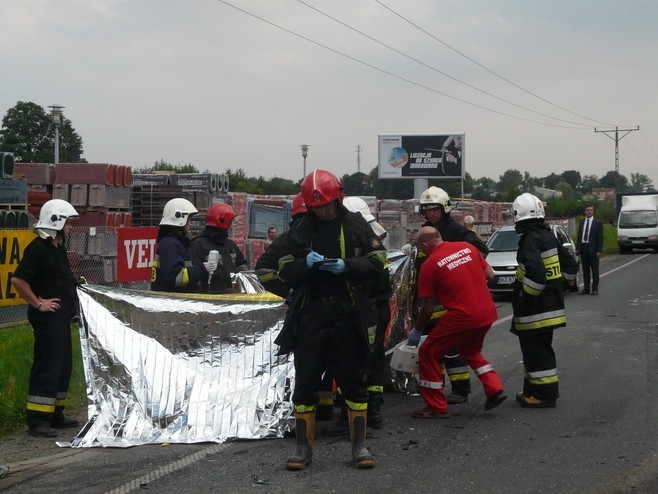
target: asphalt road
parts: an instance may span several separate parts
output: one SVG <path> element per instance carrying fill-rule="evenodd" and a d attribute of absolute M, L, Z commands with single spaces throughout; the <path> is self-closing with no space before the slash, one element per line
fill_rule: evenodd
<path fill-rule="evenodd" d="M 496 297 L 500 318 L 487 337 L 484 352 L 501 374 L 510 399 L 491 412 L 483 411 L 484 395 L 477 381 L 469 403 L 451 407 L 451 420 L 421 420 L 409 418 L 410 411 L 423 405 L 420 397 L 387 392 L 383 409 L 386 424 L 382 430 L 372 432 L 369 443 L 378 463 L 374 469 L 360 472 L 352 465 L 348 440 L 317 435 L 312 466 L 300 472 L 285 472 L 284 461 L 295 445 L 292 438 L 220 444 L 148 446 L 125 449 L 62 450 L 59 455 L 10 466 L 13 472 L 0 482 L 0 490 L 15 493 L 74 491 L 91 493 L 147 491 L 161 493 L 225 492 L 234 493 L 324 492 L 379 493 L 411 491 L 417 493 L 570 493 L 593 494 L 658 492 L 658 461 L 656 450 L 658 371 L 658 254 L 639 254 L 605 257 L 602 262 L 602 278 L 598 296 L 566 295 L 568 327 L 556 331 L 554 343 L 558 361 L 561 397 L 555 409 L 527 410 L 515 403 L 514 394 L 521 389 L 523 372 L 518 341 L 509 331 L 511 308 L 508 299 Z"/>

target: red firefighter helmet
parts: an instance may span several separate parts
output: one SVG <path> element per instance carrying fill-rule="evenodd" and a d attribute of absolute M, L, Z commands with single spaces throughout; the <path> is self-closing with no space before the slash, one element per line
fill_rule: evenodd
<path fill-rule="evenodd" d="M 299 214 L 305 214 L 308 210 L 308 209 L 304 201 L 304 197 L 300 192 L 293 198 L 291 212 L 293 218 Z"/>
<path fill-rule="evenodd" d="M 300 189 L 305 203 L 308 208 L 320 207 L 325 206 L 336 200 L 342 203 L 343 193 L 343 188 L 338 178 L 331 173 L 325 170 L 318 169 L 307 175 L 302 182 Z"/>
<path fill-rule="evenodd" d="M 225 229 L 229 228 L 234 217 L 238 215 L 234 208 L 228 204 L 220 203 L 212 206 L 207 212 L 206 221 L 206 225 L 209 226 Z"/>

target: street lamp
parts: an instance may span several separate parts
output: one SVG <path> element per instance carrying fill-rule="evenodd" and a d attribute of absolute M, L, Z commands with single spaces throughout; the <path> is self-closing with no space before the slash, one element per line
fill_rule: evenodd
<path fill-rule="evenodd" d="M 300 146 L 301 148 L 303 159 L 303 175 L 302 179 L 306 178 L 306 159 L 308 155 L 308 148 L 311 146 L 309 145 L 304 144 Z"/>
<path fill-rule="evenodd" d="M 51 120 L 55 130 L 55 140 L 54 144 L 55 148 L 54 155 L 54 162 L 55 164 L 59 163 L 59 127 L 62 122 L 62 109 L 66 107 L 59 105 L 55 104 L 48 107 L 51 109 Z"/>

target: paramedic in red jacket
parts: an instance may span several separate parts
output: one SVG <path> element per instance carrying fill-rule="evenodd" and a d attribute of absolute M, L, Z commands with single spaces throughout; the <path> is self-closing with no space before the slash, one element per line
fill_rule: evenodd
<path fill-rule="evenodd" d="M 415 326 L 409 333 L 408 346 L 418 346 L 423 329 L 429 321 L 438 298 L 447 310 L 419 348 L 419 375 L 420 393 L 426 403 L 425 407 L 412 413 L 413 418 L 449 418 L 448 407 L 443 390 L 444 384 L 442 367 L 439 361 L 451 348 L 455 348 L 481 381 L 486 395 L 485 410 L 489 410 L 497 406 L 506 399 L 500 377 L 489 362 L 481 354 L 484 337 L 497 317 L 496 309 L 485 280 L 494 278 L 493 270 L 474 246 L 465 242 L 444 242 L 438 230 L 433 227 L 421 227 L 415 243 L 428 257 L 421 267 L 418 284 L 418 294 L 422 303 Z"/>

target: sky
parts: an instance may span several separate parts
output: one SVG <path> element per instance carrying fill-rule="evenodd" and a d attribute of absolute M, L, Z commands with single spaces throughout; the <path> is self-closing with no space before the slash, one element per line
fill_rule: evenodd
<path fill-rule="evenodd" d="M 619 172 L 627 176 L 639 172 L 658 182 L 658 1 L 306 0 L 0 0 L 0 67 L 0 117 L 20 101 L 64 106 L 64 113 L 83 140 L 84 157 L 91 162 L 145 167 L 161 159 L 174 164 L 193 164 L 203 171 L 220 172 L 243 169 L 247 175 L 301 180 L 304 168 L 300 145 L 309 144 L 306 172 L 322 167 L 340 176 L 360 171 L 368 174 L 378 163 L 378 134 L 465 134 L 464 168 L 475 178 L 488 177 L 497 180 L 506 170 L 516 169 L 536 177 L 571 170 L 600 177 L 615 169 L 614 128 L 637 130 L 619 133 Z"/>

